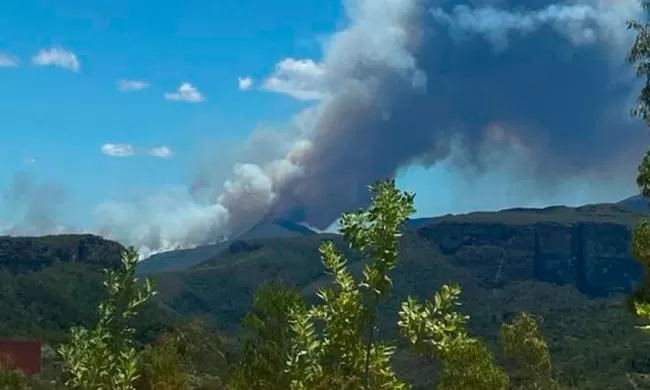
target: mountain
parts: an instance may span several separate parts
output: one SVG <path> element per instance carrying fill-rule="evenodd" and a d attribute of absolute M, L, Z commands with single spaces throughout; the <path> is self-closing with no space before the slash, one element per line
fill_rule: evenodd
<path fill-rule="evenodd" d="M 181 271 L 200 263 L 214 256 L 228 246 L 228 241 L 216 244 L 208 245 L 195 248 L 174 250 L 155 254 L 139 262 L 137 268 L 137 274 L 142 275 L 163 272 L 168 272 Z"/>
<path fill-rule="evenodd" d="M 497 343 L 500 324 L 522 310 L 543 318 L 541 329 L 548 341 L 554 364 L 562 381 L 581 389 L 629 388 L 629 375 L 650 372 L 650 362 L 647 358 L 650 340 L 633 327 L 638 323 L 624 307 L 624 297 L 642 277 L 642 270 L 629 254 L 629 234 L 636 221 L 647 214 L 619 204 L 600 204 L 573 208 L 516 209 L 411 220 L 401 240 L 399 264 L 392 274 L 393 292 L 379 310 L 380 337 L 398 339 L 395 314 L 408 295 L 426 299 L 444 283 L 459 283 L 462 288 L 462 310 L 471 316 L 470 330 L 488 341 L 501 359 Z M 219 326 L 230 340 L 237 340 L 240 321 L 251 307 L 253 294 L 263 282 L 279 279 L 293 285 L 311 302 L 320 287 L 331 280 L 321 264 L 317 246 L 329 239 L 347 256 L 350 270 L 358 276 L 365 262 L 361 256 L 350 252 L 340 235 L 320 234 L 289 223 L 274 221 L 251 228 L 251 234 L 226 243 L 187 251 L 175 251 L 176 258 L 168 257 L 169 264 L 158 263 L 161 272 L 149 274 L 157 280 L 158 297 L 138 318 L 138 341 L 147 342 L 180 319 L 202 314 Z M 121 247 L 118 243 L 87 235 L 68 235 L 33 238 L 0 237 L 0 336 L 24 336 L 41 338 L 51 343 L 62 341 L 69 326 L 88 324 L 96 318 L 97 303 L 104 297 L 101 268 L 118 266 Z M 400 343 L 395 359 L 399 374 L 419 389 L 430 388 L 435 369 L 414 356 Z M 284 237 L 267 237 L 280 232 Z"/>
<path fill-rule="evenodd" d="M 642 195 L 636 195 L 631 197 L 629 197 L 617 203 L 621 205 L 636 210 L 646 212 L 650 211 L 650 200 Z"/>
<path fill-rule="evenodd" d="M 259 238 L 280 237 L 300 237 L 313 235 L 317 233 L 306 226 L 284 219 L 277 219 L 269 220 L 265 219 L 234 240 L 195 248 L 170 251 L 153 255 L 148 258 L 141 261 L 138 265 L 138 274 L 148 274 L 162 272 L 182 271 L 211 258 L 230 246 L 235 241 L 247 240 Z"/>
<path fill-rule="evenodd" d="M 642 269 L 631 257 L 628 250 L 630 228 L 645 214 L 616 204 L 601 204 L 581 207 L 551 207 L 543 209 L 515 209 L 498 212 L 446 216 L 419 221 L 402 237 L 400 262 L 392 274 L 394 286 L 379 319 L 384 337 L 396 338 L 395 314 L 408 295 L 426 298 L 443 283 L 459 283 L 462 287 L 463 310 L 471 315 L 471 329 L 491 343 L 496 344 L 499 324 L 519 311 L 527 311 L 544 318 L 542 329 L 548 339 L 555 364 L 564 380 L 584 389 L 624 388 L 629 385 L 627 372 L 650 369 L 646 356 L 650 343 L 635 330 L 636 320 L 622 307 L 625 294 L 642 278 Z M 318 288 L 329 282 L 319 258 L 318 247 L 323 240 L 332 240 L 341 251 L 349 256 L 348 264 L 353 273 L 359 275 L 364 263 L 359 255 L 350 254 L 340 235 L 312 234 L 282 238 L 262 238 L 238 241 L 209 259 L 184 271 L 157 275 L 161 301 L 180 314 L 207 313 L 227 332 L 236 332 L 242 318 L 250 307 L 254 291 L 265 281 L 281 279 L 295 286 L 309 300 L 313 299 Z M 396 357 L 400 373 L 416 384 L 416 388 L 426 388 L 434 373 L 405 350 L 400 348 Z"/>
<path fill-rule="evenodd" d="M 302 224 L 286 219 L 274 219 L 270 220 L 264 220 L 254 226 L 245 233 L 237 238 L 237 240 L 246 240 L 262 238 L 278 237 L 276 238 L 286 237 L 309 236 L 317 234 L 315 231 Z"/>
<path fill-rule="evenodd" d="M 70 326 L 90 324 L 96 320 L 98 303 L 105 297 L 105 288 L 102 283 L 104 277 L 102 269 L 116 269 L 120 264 L 120 258 L 123 248 L 120 244 L 92 235 L 58 235 L 39 237 L 0 237 L 0 338 L 21 336 L 38 338 L 47 342 L 56 343 L 64 339 Z M 150 305 L 143 309 L 145 313 L 139 320 L 140 331 L 137 338 L 141 341 L 149 341 L 158 334 L 160 330 L 172 324 L 174 320 L 173 316 L 154 305 Z"/>
<path fill-rule="evenodd" d="M 629 251 L 629 232 L 634 223 L 645 214 L 613 204 L 601 204 L 575 208 L 565 207 L 551 207 L 543 209 L 515 209 L 496 212 L 484 212 L 434 218 L 424 222 L 419 228 L 407 230 L 402 246 L 402 261 L 395 277 L 397 283 L 409 274 L 408 270 L 413 268 L 413 284 L 426 285 L 428 280 L 440 279 L 441 275 L 429 275 L 426 267 L 442 267 L 448 274 L 443 279 L 468 279 L 482 289 L 503 289 L 510 285 L 531 281 L 547 283 L 558 286 L 568 286 L 590 298 L 629 292 L 642 276 L 642 267 L 631 258 Z M 347 253 L 346 246 L 340 236 L 332 234 L 315 234 L 299 237 L 257 239 L 233 242 L 210 259 L 193 266 L 185 272 L 160 275 L 164 287 L 167 280 L 176 286 L 162 293 L 180 313 L 186 310 L 182 305 L 189 304 L 189 310 L 217 311 L 219 319 L 241 316 L 248 309 L 244 306 L 223 305 L 222 299 L 225 295 L 234 302 L 245 302 L 258 286 L 267 280 L 278 279 L 289 281 L 302 289 L 313 290 L 309 287 L 324 277 L 317 246 L 324 240 L 332 240 Z M 352 268 L 361 268 L 359 256 L 352 256 L 350 263 Z M 179 280 L 186 288 L 179 289 Z M 219 311 L 227 308 L 228 312 Z"/>
<path fill-rule="evenodd" d="M 15 275 L 42 270 L 57 263 L 81 263 L 94 266 L 112 268 L 120 265 L 120 254 L 124 248 L 118 243 L 106 240 L 98 236 L 90 235 L 51 235 L 40 237 L 22 237 L 0 236 L 0 269 Z"/>
<path fill-rule="evenodd" d="M 591 296 L 602 296 L 617 292 L 630 292 L 640 280 L 644 268 L 632 259 L 629 250 L 629 231 L 644 214 L 615 204 L 601 204 L 573 208 L 560 206 L 541 209 L 515 209 L 492 213 L 472 213 L 460 216 L 447 216 L 439 218 L 419 229 L 419 235 L 438 246 L 443 254 L 453 257 L 456 263 L 474 272 L 483 284 L 497 287 L 518 280 L 537 280 L 560 284 L 572 284 L 580 291 Z"/>

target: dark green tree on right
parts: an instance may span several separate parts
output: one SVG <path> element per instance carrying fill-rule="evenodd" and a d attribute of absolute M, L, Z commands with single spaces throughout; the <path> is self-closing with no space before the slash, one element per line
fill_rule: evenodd
<path fill-rule="evenodd" d="M 637 76 L 645 81 L 638 97 L 636 106 L 631 111 L 632 115 L 644 121 L 646 125 L 650 126 L 650 25 L 647 21 L 630 20 L 627 29 L 636 31 L 636 37 L 631 49 L 628 54 L 627 59 L 634 67 Z M 636 315 L 646 320 L 650 320 L 650 221 L 647 217 L 638 222 L 632 233 L 632 250 L 634 257 L 645 267 L 645 274 L 642 282 L 629 298 L 628 302 L 630 307 Z M 642 195 L 650 199 L 650 150 L 648 150 L 642 160 L 638 168 L 638 173 L 636 181 Z M 642 0 L 641 4 L 646 14 L 650 9 L 650 0 Z M 650 324 L 640 327 L 645 330 L 650 330 Z"/>

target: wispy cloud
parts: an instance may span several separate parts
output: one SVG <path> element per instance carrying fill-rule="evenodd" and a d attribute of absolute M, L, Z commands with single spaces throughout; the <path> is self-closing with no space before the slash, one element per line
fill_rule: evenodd
<path fill-rule="evenodd" d="M 250 90 L 253 86 L 253 80 L 251 77 L 245 76 L 247 77 L 239 77 L 238 80 L 238 85 L 240 90 L 245 91 Z"/>
<path fill-rule="evenodd" d="M 107 156 L 116 157 L 130 157 L 135 154 L 134 149 L 131 145 L 127 144 L 117 144 L 107 143 L 101 146 L 101 152 Z"/>
<path fill-rule="evenodd" d="M 274 73 L 266 79 L 262 85 L 262 89 L 272 92 L 285 94 L 299 100 L 319 100 L 324 98 L 327 94 L 325 86 L 326 71 L 324 65 L 316 62 L 310 59 L 302 59 L 298 60 L 291 58 L 286 58 L 275 65 Z"/>
<path fill-rule="evenodd" d="M 205 101 L 205 96 L 198 91 L 198 89 L 191 84 L 184 81 L 178 88 L 175 92 L 169 92 L 164 94 L 164 99 L 172 101 L 182 101 L 192 103 L 199 103 Z"/>
<path fill-rule="evenodd" d="M 148 82 L 140 80 L 119 80 L 117 87 L 119 91 L 123 92 L 134 91 L 138 91 L 143 90 L 149 87 L 150 85 Z"/>
<path fill-rule="evenodd" d="M 78 72 L 80 68 L 80 64 L 76 54 L 60 47 L 54 47 L 47 49 L 41 49 L 37 55 L 32 58 L 33 64 L 40 66 L 54 66 L 73 71 L 74 72 Z"/>
<path fill-rule="evenodd" d="M 161 158 L 169 158 L 173 156 L 174 154 L 172 150 L 169 147 L 165 146 L 160 146 L 162 147 L 157 147 L 149 150 L 148 154 L 151 156 Z"/>
<path fill-rule="evenodd" d="M 12 55 L 5 53 L 1 53 L 0 51 L 0 67 L 16 67 L 20 64 L 18 58 Z"/>

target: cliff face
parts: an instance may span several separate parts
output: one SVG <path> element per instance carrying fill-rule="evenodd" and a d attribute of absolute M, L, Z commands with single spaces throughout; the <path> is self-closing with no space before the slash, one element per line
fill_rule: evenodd
<path fill-rule="evenodd" d="M 630 255 L 629 246 L 630 231 L 634 224 L 643 214 L 614 205 L 599 205 L 576 208 L 557 207 L 539 210 L 518 209 L 495 213 L 475 213 L 462 216 L 442 217 L 419 229 L 418 235 L 435 245 L 456 264 L 470 269 L 484 284 L 496 287 L 502 286 L 513 280 L 535 279 L 560 284 L 574 283 L 580 291 L 593 296 L 605 295 L 614 292 L 629 292 L 641 278 L 643 269 Z"/>
<path fill-rule="evenodd" d="M 73 262 L 79 262 L 104 268 L 113 268 L 119 265 L 121 252 L 124 248 L 117 242 L 106 240 L 98 236 L 90 235 L 54 235 L 39 237 L 18 237 L 0 236 L 0 269 L 5 270 L 12 274 L 19 274 L 41 270 L 52 265 L 56 262 L 68 263 Z"/>

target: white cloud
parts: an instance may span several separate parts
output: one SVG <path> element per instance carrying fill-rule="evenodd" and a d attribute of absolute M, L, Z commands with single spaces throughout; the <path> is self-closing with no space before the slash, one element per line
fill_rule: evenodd
<path fill-rule="evenodd" d="M 123 92 L 134 91 L 138 91 L 143 90 L 149 87 L 150 85 L 148 82 L 139 80 L 118 80 L 118 90 Z"/>
<path fill-rule="evenodd" d="M 76 55 L 72 52 L 59 47 L 53 47 L 49 49 L 41 49 L 37 55 L 32 58 L 33 64 L 40 66 L 54 66 L 70 70 L 74 72 L 78 72 L 80 68 L 80 64 Z"/>
<path fill-rule="evenodd" d="M 251 77 L 245 76 L 247 77 L 239 77 L 238 80 L 238 85 L 240 90 L 245 91 L 249 90 L 252 88 L 253 84 L 253 80 Z"/>
<path fill-rule="evenodd" d="M 15 56 L 8 54 L 4 53 L 0 53 L 0 67 L 17 67 L 19 64 L 19 60 Z"/>
<path fill-rule="evenodd" d="M 310 59 L 302 59 L 298 60 L 291 58 L 286 58 L 275 65 L 274 73 L 264 81 L 262 88 L 267 91 L 285 94 L 299 100 L 321 100 L 327 96 L 326 81 L 326 71 L 323 64 L 315 62 Z"/>
<path fill-rule="evenodd" d="M 172 157 L 174 153 L 173 152 L 169 147 L 165 146 L 160 146 L 162 147 L 157 147 L 150 150 L 149 150 L 148 154 L 153 157 L 166 158 Z"/>
<path fill-rule="evenodd" d="M 183 82 L 178 88 L 175 92 L 169 92 L 164 94 L 165 100 L 176 101 L 183 101 L 193 103 L 199 103 L 205 100 L 205 96 L 200 93 L 197 88 L 190 84 L 191 83 Z"/>
<path fill-rule="evenodd" d="M 101 152 L 107 156 L 116 157 L 129 157 L 135 154 L 134 150 L 132 146 L 128 144 L 114 144 L 108 143 L 101 146 Z"/>

